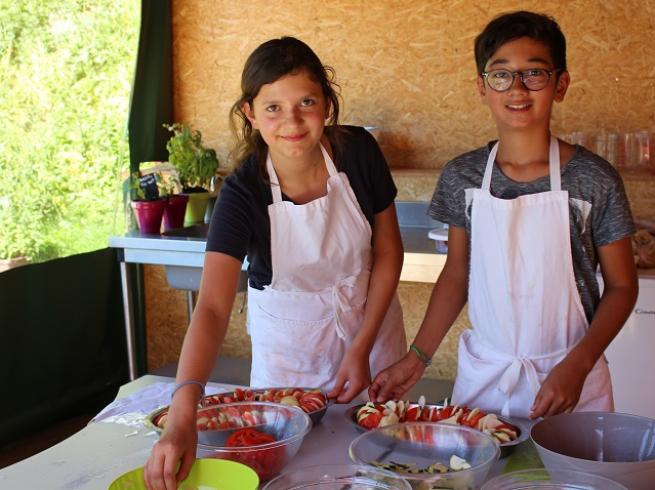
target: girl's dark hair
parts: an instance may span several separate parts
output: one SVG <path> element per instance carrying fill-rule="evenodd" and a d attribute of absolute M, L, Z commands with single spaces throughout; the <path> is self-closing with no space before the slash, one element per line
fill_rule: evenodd
<path fill-rule="evenodd" d="M 251 105 L 263 85 L 272 83 L 285 75 L 305 71 L 311 79 L 321 86 L 323 94 L 330 106 L 330 111 L 325 129 L 335 154 L 336 164 L 340 132 L 338 127 L 339 105 L 338 85 L 334 82 L 335 74 L 331 67 L 323 65 L 318 57 L 307 44 L 293 37 L 283 37 L 264 42 L 253 51 L 246 61 L 241 78 L 241 96 L 233 105 L 230 112 L 230 126 L 237 142 L 230 155 L 231 159 L 235 165 L 241 164 L 248 156 L 253 155 L 263 169 L 268 148 L 258 130 L 254 129 L 242 109 L 245 102 Z"/>
<path fill-rule="evenodd" d="M 567 69 L 566 56 L 566 40 L 556 21 L 547 15 L 524 11 L 518 11 L 500 15 L 492 20 L 476 38 L 474 46 L 478 74 L 484 73 L 486 64 L 498 49 L 508 42 L 523 37 L 527 37 L 542 43 L 548 47 L 555 69 L 559 70 L 558 74 Z"/>

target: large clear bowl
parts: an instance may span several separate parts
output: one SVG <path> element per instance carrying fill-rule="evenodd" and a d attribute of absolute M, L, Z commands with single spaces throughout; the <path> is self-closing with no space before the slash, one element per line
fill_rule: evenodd
<path fill-rule="evenodd" d="M 624 486 L 607 478 L 592 474 L 576 471 L 563 469 L 559 470 L 548 470 L 541 468 L 539 469 L 529 469 L 512 472 L 492 478 L 483 485 L 481 490 L 606 490 L 629 490 Z"/>
<path fill-rule="evenodd" d="M 391 425 L 371 430 L 354 439 L 349 448 L 349 454 L 352 461 L 358 464 L 373 465 L 374 462 L 386 464 L 407 464 L 423 469 L 437 462 L 448 466 L 452 455 L 465 459 L 471 467 L 466 469 L 444 473 L 428 473 L 410 474 L 402 472 L 397 473 L 411 484 L 412 488 L 421 490 L 436 487 L 446 489 L 466 490 L 479 488 L 486 478 L 494 462 L 499 458 L 500 450 L 496 442 L 488 435 L 467 427 L 429 422 L 416 422 Z"/>
<path fill-rule="evenodd" d="M 576 412 L 561 414 L 546 418 L 535 424 L 531 430 L 531 436 L 546 469 L 569 469 L 604 476 L 616 481 L 633 490 L 653 490 L 655 486 L 655 420 L 648 418 L 629 414 L 610 412 Z"/>
<path fill-rule="evenodd" d="M 233 418 L 236 412 L 245 420 L 257 420 L 256 424 L 249 426 L 259 431 L 271 435 L 277 440 L 274 442 L 243 447 L 226 447 L 226 441 L 230 435 L 241 428 L 231 428 L 208 431 L 203 431 L 203 439 L 199 441 L 196 456 L 200 458 L 214 458 L 231 460 L 245 464 L 255 470 L 261 480 L 265 481 L 277 476 L 290 460 L 294 457 L 301 445 L 304 438 L 313 426 L 310 417 L 299 408 L 266 402 L 239 402 L 215 406 L 216 410 L 223 411 Z"/>
<path fill-rule="evenodd" d="M 341 490 L 345 488 L 352 490 L 411 490 L 411 486 L 406 480 L 391 472 L 376 469 L 369 466 L 351 464 L 353 465 L 320 465 L 307 467 L 283 473 L 264 486 L 263 490 Z"/>

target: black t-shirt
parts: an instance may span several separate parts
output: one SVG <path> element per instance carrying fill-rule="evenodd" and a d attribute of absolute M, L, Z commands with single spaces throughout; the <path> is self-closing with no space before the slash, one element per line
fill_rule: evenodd
<path fill-rule="evenodd" d="M 249 263 L 248 272 L 250 286 L 259 289 L 271 283 L 272 278 L 269 206 L 273 202 L 270 184 L 264 181 L 257 162 L 250 156 L 222 182 L 219 198 L 214 208 L 205 251 L 224 253 L 242 261 L 247 254 Z M 338 170 L 346 174 L 362 211 L 373 228 L 374 224 L 374 215 L 385 210 L 395 199 L 397 191 L 384 157 L 374 138 L 363 128 L 351 126 L 342 126 L 343 132 L 339 154 L 340 158 L 334 162 Z M 288 197 L 282 194 L 283 200 L 291 201 Z"/>

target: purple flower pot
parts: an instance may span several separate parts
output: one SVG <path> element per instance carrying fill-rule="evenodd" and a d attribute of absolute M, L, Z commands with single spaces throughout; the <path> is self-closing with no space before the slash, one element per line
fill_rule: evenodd
<path fill-rule="evenodd" d="M 167 199 L 159 199 L 150 201 L 137 200 L 131 202 L 131 206 L 134 211 L 136 217 L 140 232 L 146 234 L 160 234 L 161 224 L 164 211 L 167 205 Z"/>
<path fill-rule="evenodd" d="M 164 221 L 164 227 L 165 231 L 173 229 L 182 228 L 184 224 L 184 220 L 187 203 L 189 199 L 187 195 L 181 194 L 177 194 L 168 197 L 166 208 L 165 208 L 163 217 Z"/>

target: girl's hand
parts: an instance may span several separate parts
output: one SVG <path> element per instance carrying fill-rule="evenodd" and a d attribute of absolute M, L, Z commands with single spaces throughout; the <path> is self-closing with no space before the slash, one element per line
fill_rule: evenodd
<path fill-rule="evenodd" d="M 149 490 L 176 490 L 180 482 L 186 478 L 195 460 L 197 439 L 195 419 L 175 421 L 169 417 L 164 432 L 154 446 L 144 469 L 144 477 L 146 485 Z"/>
<path fill-rule="evenodd" d="M 569 358 L 565 358 L 564 360 L 554 366 L 543 382 L 531 408 L 530 418 L 535 419 L 539 417 L 545 417 L 565 412 L 568 413 L 572 412 L 579 400 L 584 383 L 588 373 L 574 364 Z"/>
<path fill-rule="evenodd" d="M 369 386 L 370 382 L 370 369 L 367 355 L 352 346 L 344 357 L 337 373 L 335 385 L 333 389 L 327 396 L 329 400 L 335 398 L 338 403 L 348 403 L 363 390 Z"/>
<path fill-rule="evenodd" d="M 371 385 L 368 392 L 370 400 L 376 402 L 384 402 L 391 399 L 395 400 L 402 399 L 405 395 L 416 383 L 422 375 L 425 369 L 425 365 L 419 360 L 415 354 L 410 351 L 404 357 L 394 364 L 385 369 L 378 374 Z"/>

